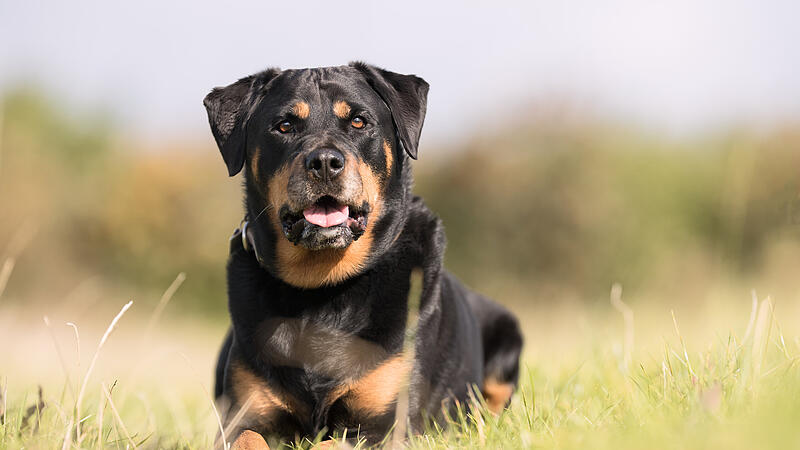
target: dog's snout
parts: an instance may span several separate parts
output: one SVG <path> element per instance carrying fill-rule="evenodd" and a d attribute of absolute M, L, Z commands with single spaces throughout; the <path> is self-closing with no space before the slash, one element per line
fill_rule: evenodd
<path fill-rule="evenodd" d="M 305 166 L 310 175 L 315 178 L 325 181 L 331 180 L 337 177 L 343 171 L 345 163 L 344 155 L 340 151 L 329 148 L 322 148 L 312 152 L 305 158 Z"/>

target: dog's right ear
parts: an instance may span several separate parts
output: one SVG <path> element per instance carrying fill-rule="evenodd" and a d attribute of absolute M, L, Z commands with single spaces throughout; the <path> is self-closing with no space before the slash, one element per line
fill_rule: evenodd
<path fill-rule="evenodd" d="M 203 103 L 206 108 L 211 129 L 222 155 L 230 176 L 234 176 L 240 172 L 244 164 L 246 152 L 246 122 L 257 94 L 267 83 L 279 73 L 280 69 L 271 69 L 243 78 L 228 86 L 214 88 L 204 99 Z"/>

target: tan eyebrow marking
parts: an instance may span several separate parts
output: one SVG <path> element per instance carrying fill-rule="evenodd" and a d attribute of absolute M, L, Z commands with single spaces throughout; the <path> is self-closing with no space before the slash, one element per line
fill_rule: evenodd
<path fill-rule="evenodd" d="M 302 101 L 297 103 L 293 106 L 292 111 L 294 115 L 301 119 L 307 119 L 310 113 L 310 107 L 308 103 Z"/>
<path fill-rule="evenodd" d="M 333 111 L 335 115 L 339 118 L 344 119 L 348 117 L 350 113 L 351 109 L 350 105 L 343 101 L 336 101 L 333 105 Z"/>

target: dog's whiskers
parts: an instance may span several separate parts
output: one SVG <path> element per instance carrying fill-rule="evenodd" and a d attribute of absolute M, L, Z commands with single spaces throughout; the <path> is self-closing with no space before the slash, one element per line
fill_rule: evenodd
<path fill-rule="evenodd" d="M 272 208 L 274 207 L 270 204 L 267 204 L 256 216 L 252 221 L 254 224 L 263 214 L 263 213 Z"/>

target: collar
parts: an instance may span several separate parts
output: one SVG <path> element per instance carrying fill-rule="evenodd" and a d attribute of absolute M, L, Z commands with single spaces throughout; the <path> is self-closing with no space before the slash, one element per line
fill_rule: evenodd
<path fill-rule="evenodd" d="M 231 245 L 232 247 L 241 245 L 242 249 L 249 253 L 253 253 L 258 261 L 261 262 L 261 258 L 255 244 L 252 231 L 249 227 L 249 222 L 245 216 L 240 223 L 238 228 L 235 229 L 230 239 Z"/>

